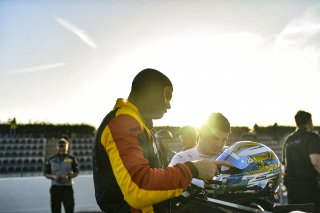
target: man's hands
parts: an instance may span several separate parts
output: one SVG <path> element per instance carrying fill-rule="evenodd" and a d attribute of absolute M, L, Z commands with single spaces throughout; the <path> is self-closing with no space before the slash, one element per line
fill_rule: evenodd
<path fill-rule="evenodd" d="M 48 178 L 54 180 L 58 182 L 64 182 L 70 179 L 71 178 L 67 175 L 60 176 L 56 175 L 46 174 L 48 175 L 44 175 Z"/>
<path fill-rule="evenodd" d="M 63 175 L 61 176 L 50 174 L 45 174 L 45 178 L 46 177 L 50 179 L 54 180 L 58 182 L 66 182 L 66 181 L 71 179 L 75 177 L 80 173 L 78 172 L 71 172 L 67 175 Z"/>
<path fill-rule="evenodd" d="M 61 176 L 58 176 L 58 177 L 57 181 L 60 182 L 64 182 L 68 180 L 69 180 L 69 176 L 65 175 Z"/>
<path fill-rule="evenodd" d="M 215 175 L 219 174 L 219 170 L 222 165 L 229 167 L 233 167 L 233 166 L 230 162 L 224 161 L 220 161 L 204 159 L 203 160 L 195 161 L 191 161 L 198 170 L 199 173 L 197 178 L 201 179 L 208 180 L 212 179 Z"/>

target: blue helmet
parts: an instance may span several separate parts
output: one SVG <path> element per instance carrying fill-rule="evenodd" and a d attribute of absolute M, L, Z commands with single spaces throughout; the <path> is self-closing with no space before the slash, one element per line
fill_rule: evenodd
<path fill-rule="evenodd" d="M 233 164 L 234 167 L 228 167 L 222 166 L 220 174 L 214 177 L 212 187 L 212 193 L 218 195 L 226 195 L 247 194 L 254 195 L 271 196 L 275 194 L 279 188 L 281 165 L 279 160 L 275 153 L 267 146 L 260 143 L 249 141 L 241 141 L 235 143 L 225 150 L 217 159 L 227 161 Z"/>

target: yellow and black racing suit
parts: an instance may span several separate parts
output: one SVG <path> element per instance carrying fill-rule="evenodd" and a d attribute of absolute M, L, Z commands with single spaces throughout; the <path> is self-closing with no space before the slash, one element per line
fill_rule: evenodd
<path fill-rule="evenodd" d="M 168 199 L 179 196 L 191 181 L 193 175 L 197 176 L 197 170 L 192 163 L 178 164 L 174 167 L 169 167 L 165 169 L 161 169 L 159 154 L 150 131 L 150 127 L 141 115 L 138 108 L 127 100 L 118 99 L 114 108 L 104 119 L 97 131 L 93 148 L 93 171 L 96 199 L 98 204 L 103 211 L 108 212 L 169 212 Z"/>

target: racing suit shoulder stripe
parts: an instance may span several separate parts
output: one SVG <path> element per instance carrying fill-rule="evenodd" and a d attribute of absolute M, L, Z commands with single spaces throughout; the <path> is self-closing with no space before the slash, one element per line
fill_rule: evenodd
<path fill-rule="evenodd" d="M 140 116 L 135 110 L 134 112 L 134 109 L 127 107 L 123 107 L 119 109 L 116 113 L 116 117 L 118 117 L 122 115 L 127 116 L 129 116 L 135 119 L 138 125 L 139 124 L 142 130 L 143 128 L 150 136 L 150 131 L 148 127 L 144 124 L 143 120 Z"/>

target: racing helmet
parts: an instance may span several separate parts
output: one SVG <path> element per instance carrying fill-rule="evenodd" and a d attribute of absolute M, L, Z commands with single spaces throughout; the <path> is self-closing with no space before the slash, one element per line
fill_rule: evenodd
<path fill-rule="evenodd" d="M 249 141 L 241 141 L 235 143 L 225 150 L 217 159 L 227 161 L 233 164 L 234 167 L 230 167 L 222 166 L 221 169 L 220 174 L 213 178 L 213 182 L 220 184 L 213 184 L 213 194 L 220 195 L 231 195 L 244 194 L 256 196 L 273 197 L 276 193 L 279 187 L 280 179 L 280 162 L 276 154 L 267 146 L 260 143 Z"/>
<path fill-rule="evenodd" d="M 163 139 L 172 139 L 173 137 L 172 133 L 169 131 L 164 129 L 160 129 L 162 130 L 158 130 L 155 134 L 155 138 L 156 136 L 157 141 L 159 141 Z"/>
<path fill-rule="evenodd" d="M 156 142 L 157 141 L 159 145 L 159 147 L 161 150 L 166 150 L 170 149 L 171 144 L 172 142 L 173 136 L 171 132 L 167 130 L 163 129 L 159 130 L 155 133 Z"/>

